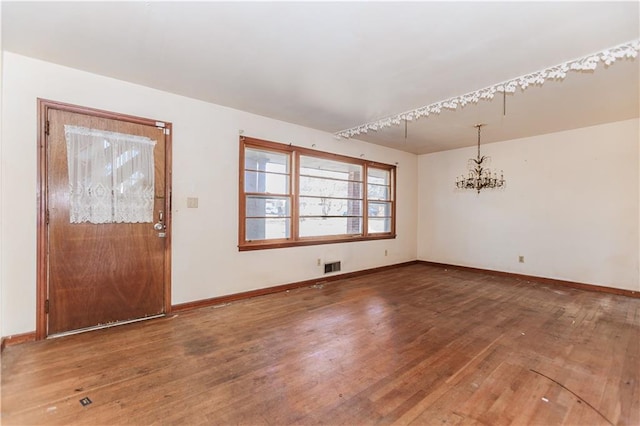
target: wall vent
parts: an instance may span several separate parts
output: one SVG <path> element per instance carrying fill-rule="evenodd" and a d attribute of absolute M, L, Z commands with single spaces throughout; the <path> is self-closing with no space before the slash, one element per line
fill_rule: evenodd
<path fill-rule="evenodd" d="M 324 272 L 327 273 L 336 272 L 341 270 L 341 263 L 342 262 L 338 261 L 337 262 L 325 263 L 324 266 Z"/>

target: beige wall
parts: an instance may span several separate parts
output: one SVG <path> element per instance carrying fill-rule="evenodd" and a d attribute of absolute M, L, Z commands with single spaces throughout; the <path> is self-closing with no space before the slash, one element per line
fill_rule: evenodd
<path fill-rule="evenodd" d="M 337 140 L 330 134 L 80 71 L 4 52 L 2 89 L 3 113 L 1 174 L 2 184 L 0 195 L 2 244 L 0 256 L 0 289 L 2 293 L 1 336 L 35 330 L 36 258 L 36 153 L 37 121 L 36 98 L 43 98 L 145 117 L 173 123 L 173 300 L 174 304 L 322 277 L 324 270 L 316 265 L 317 259 L 342 261 L 342 272 L 349 272 L 408 261 L 416 260 L 416 230 L 417 156 L 353 140 Z M 238 179 L 238 138 L 240 128 L 249 136 L 307 147 L 358 157 L 363 153 L 365 158 L 386 163 L 398 163 L 397 239 L 244 252 L 237 251 Z M 199 197 L 199 209 L 186 209 L 186 197 Z"/>
<path fill-rule="evenodd" d="M 639 291 L 639 166 L 639 119 L 624 121 L 510 141 L 483 145 L 482 153 L 492 157 L 493 167 L 504 170 L 507 190 L 474 192 L 454 190 L 454 181 L 465 169 L 467 159 L 477 155 L 473 147 L 419 156 L 418 259 L 539 276 Z M 520 255 L 525 257 L 525 263 L 517 262 Z"/>

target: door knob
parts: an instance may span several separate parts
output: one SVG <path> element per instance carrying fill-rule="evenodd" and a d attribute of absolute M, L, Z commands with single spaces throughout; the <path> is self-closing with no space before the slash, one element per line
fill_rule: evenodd
<path fill-rule="evenodd" d="M 154 230 L 159 231 L 163 231 L 167 228 L 166 227 L 164 223 L 164 215 L 163 211 L 159 211 L 158 214 L 158 222 L 154 224 Z"/>

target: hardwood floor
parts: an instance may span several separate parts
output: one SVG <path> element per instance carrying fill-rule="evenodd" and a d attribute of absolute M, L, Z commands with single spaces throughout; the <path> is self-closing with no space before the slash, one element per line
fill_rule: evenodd
<path fill-rule="evenodd" d="M 640 425 L 640 299 L 544 285 L 481 273 L 417 264 L 373 274 L 212 307 L 185 312 L 175 316 L 55 339 L 7 347 L 2 355 L 2 424 L 276 424 L 439 424 Z M 83 407 L 79 401 L 87 396 L 93 403 Z"/>

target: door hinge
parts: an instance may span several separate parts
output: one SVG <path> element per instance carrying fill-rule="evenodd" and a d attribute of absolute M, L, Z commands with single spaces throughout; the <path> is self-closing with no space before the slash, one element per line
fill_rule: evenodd
<path fill-rule="evenodd" d="M 46 210 L 45 221 L 47 225 L 49 224 L 50 216 L 49 209 Z"/>
<path fill-rule="evenodd" d="M 50 121 L 48 120 L 45 121 L 45 126 L 44 131 L 47 136 L 50 134 Z"/>
<path fill-rule="evenodd" d="M 46 300 L 45 301 L 44 307 L 45 309 L 45 313 L 47 314 L 49 313 L 50 303 L 48 299 Z"/>
<path fill-rule="evenodd" d="M 164 130 L 164 134 L 166 135 L 170 135 L 171 133 L 169 128 L 165 128 Z"/>

